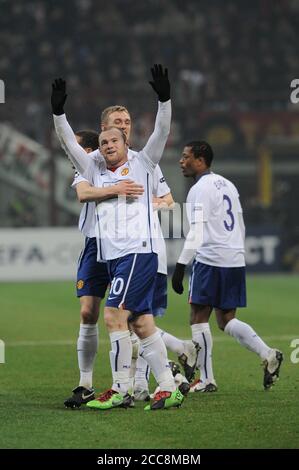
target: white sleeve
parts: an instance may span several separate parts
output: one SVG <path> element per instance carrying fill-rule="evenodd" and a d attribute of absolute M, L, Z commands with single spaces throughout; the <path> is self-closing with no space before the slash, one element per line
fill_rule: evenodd
<path fill-rule="evenodd" d="M 76 172 L 74 176 L 74 179 L 71 185 L 72 188 L 75 188 L 77 185 L 78 184 L 82 182 L 89 182 L 89 181 L 77 172 Z"/>
<path fill-rule="evenodd" d="M 152 173 L 153 173 L 155 167 L 159 162 L 162 156 L 169 134 L 170 130 L 171 116 L 171 99 L 166 102 L 158 102 L 158 110 L 156 118 L 154 130 L 147 142 L 144 148 L 138 153 L 144 166 Z"/>
<path fill-rule="evenodd" d="M 171 191 L 167 183 L 159 165 L 158 164 L 155 168 L 153 175 L 153 192 L 154 196 L 158 197 L 162 197 L 170 193 Z"/>
<path fill-rule="evenodd" d="M 197 222 L 198 217 L 198 211 L 202 211 L 201 215 L 203 222 L 207 222 L 209 218 L 210 202 L 209 197 L 209 193 L 202 188 L 198 187 L 197 188 L 195 184 L 191 189 L 188 196 L 186 205 L 187 215 L 190 225 Z"/>
<path fill-rule="evenodd" d="M 198 248 L 202 245 L 203 241 L 204 218 L 203 211 L 203 205 L 200 203 L 193 203 L 190 222 L 190 229 L 188 233 L 182 250 L 178 260 L 178 263 L 186 265 L 191 261 L 195 254 Z"/>
<path fill-rule="evenodd" d="M 57 116 L 53 115 L 56 133 L 60 141 L 62 147 L 73 164 L 79 173 L 83 175 L 87 171 L 91 161 L 99 161 L 98 157 L 100 154 L 98 150 L 88 154 L 85 151 L 78 143 L 74 133 L 66 118 L 65 114 Z"/>

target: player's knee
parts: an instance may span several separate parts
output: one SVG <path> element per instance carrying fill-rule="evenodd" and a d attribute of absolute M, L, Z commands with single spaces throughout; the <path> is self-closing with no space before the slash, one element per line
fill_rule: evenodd
<path fill-rule="evenodd" d="M 143 339 L 154 334 L 156 331 L 156 326 L 152 317 L 148 315 L 144 315 L 137 317 L 133 323 L 133 327 L 135 332 L 140 339 Z"/>
<path fill-rule="evenodd" d="M 127 328 L 127 323 L 126 318 L 124 318 L 120 315 L 119 314 L 118 309 L 110 309 L 106 308 L 104 314 L 104 321 L 108 331 L 115 331 L 122 330 Z"/>
<path fill-rule="evenodd" d="M 220 318 L 216 317 L 217 321 L 217 324 L 220 330 L 224 331 L 225 327 L 227 323 L 226 319 L 225 318 L 221 318 L 220 316 Z"/>
<path fill-rule="evenodd" d="M 224 331 L 225 328 L 225 324 L 223 323 L 218 323 L 218 326 L 220 330 Z"/>
<path fill-rule="evenodd" d="M 84 324 L 92 324 L 97 322 L 98 318 L 98 313 L 95 309 L 90 306 L 82 306 L 80 312 L 81 318 L 81 322 Z"/>
<path fill-rule="evenodd" d="M 134 324 L 134 330 L 137 336 L 140 338 L 146 337 L 148 332 L 147 329 L 148 329 L 146 325 L 140 323 L 138 324 Z"/>

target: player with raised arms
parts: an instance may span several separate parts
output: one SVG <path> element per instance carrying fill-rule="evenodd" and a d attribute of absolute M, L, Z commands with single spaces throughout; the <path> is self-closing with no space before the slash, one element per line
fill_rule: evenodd
<path fill-rule="evenodd" d="M 112 128 L 101 133 L 100 138 L 100 149 L 106 163 L 94 159 L 88 159 L 71 151 L 69 155 L 79 172 L 91 183 L 98 187 L 109 187 L 120 181 L 129 177 L 142 184 L 145 190 L 143 195 L 139 197 L 139 202 L 123 200 L 119 201 L 112 199 L 97 205 L 98 241 L 98 259 L 105 258 L 108 262 L 108 268 L 112 282 L 110 292 L 105 309 L 105 321 L 109 331 L 112 346 L 111 361 L 113 372 L 113 386 L 96 400 L 89 402 L 89 406 L 104 409 L 116 406 L 128 406 L 132 403 L 129 393 L 129 375 L 132 346 L 126 320 L 132 312 L 134 316 L 133 326 L 140 339 L 144 357 L 150 365 L 161 390 L 148 409 L 156 409 L 180 405 L 183 398 L 179 391 L 175 390 L 175 384 L 169 368 L 165 346 L 154 326 L 152 315 L 147 313 L 151 310 L 152 296 L 157 267 L 156 242 L 152 236 L 153 218 L 151 203 L 152 199 L 152 177 L 155 167 L 162 155 L 169 131 L 171 109 L 170 98 L 170 89 L 167 73 L 161 66 L 155 66 L 151 84 L 158 94 L 160 102 L 154 132 L 143 150 L 129 159 L 125 136 L 118 128 Z M 61 115 L 54 118 L 56 128 L 59 133 Z M 129 237 L 128 234 L 136 233 L 136 225 L 141 232 L 137 236 Z M 115 209 L 118 213 L 114 222 Z"/>

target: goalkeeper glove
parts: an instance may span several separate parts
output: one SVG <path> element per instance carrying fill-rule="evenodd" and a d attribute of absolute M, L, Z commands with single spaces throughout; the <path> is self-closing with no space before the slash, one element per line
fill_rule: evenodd
<path fill-rule="evenodd" d="M 185 268 L 186 266 L 184 264 L 176 263 L 175 269 L 172 278 L 172 284 L 173 290 L 177 293 L 181 295 L 183 292 L 184 291 L 183 282 L 185 272 Z"/>
<path fill-rule="evenodd" d="M 52 84 L 52 89 L 51 100 L 52 110 L 54 115 L 60 115 L 64 114 L 64 105 L 67 97 L 66 90 L 66 81 L 60 78 L 55 80 Z"/>
<path fill-rule="evenodd" d="M 152 87 L 157 94 L 160 102 L 165 102 L 169 100 L 170 98 L 170 83 L 168 77 L 168 71 L 167 67 L 163 72 L 163 68 L 161 64 L 155 64 L 153 68 L 151 68 L 151 71 L 153 80 L 149 82 Z"/>

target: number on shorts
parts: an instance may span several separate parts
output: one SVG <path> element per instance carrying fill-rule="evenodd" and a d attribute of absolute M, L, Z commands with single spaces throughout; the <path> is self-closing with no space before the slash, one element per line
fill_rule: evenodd
<path fill-rule="evenodd" d="M 124 281 L 123 279 L 119 277 L 120 278 L 114 278 L 111 284 L 111 287 L 110 292 L 114 294 L 114 295 L 118 295 L 122 292 L 124 285 Z"/>

